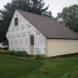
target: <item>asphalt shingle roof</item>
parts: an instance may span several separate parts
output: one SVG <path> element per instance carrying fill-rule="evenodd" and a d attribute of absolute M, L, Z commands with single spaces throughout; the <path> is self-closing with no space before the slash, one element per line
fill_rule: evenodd
<path fill-rule="evenodd" d="M 46 17 L 31 13 L 20 10 L 17 9 L 18 12 L 25 18 L 35 27 L 47 38 L 56 39 L 78 39 L 78 34 L 77 34 L 71 30 L 67 27 L 66 27 L 58 22 L 52 18 L 50 18 Z"/>

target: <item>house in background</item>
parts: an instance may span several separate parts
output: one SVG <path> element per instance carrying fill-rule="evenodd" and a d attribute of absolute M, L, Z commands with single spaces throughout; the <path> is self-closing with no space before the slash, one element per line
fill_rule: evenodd
<path fill-rule="evenodd" d="M 8 30 L 6 36 L 9 42 L 9 50 L 23 50 L 28 51 L 26 52 L 30 55 L 40 54 L 44 54 L 49 57 L 68 54 L 74 53 L 78 53 L 78 35 L 74 32 L 72 31 L 68 28 L 64 26 L 55 20 L 51 18 L 49 18 L 42 16 L 34 14 L 19 10 L 16 10 L 13 17 Z"/>

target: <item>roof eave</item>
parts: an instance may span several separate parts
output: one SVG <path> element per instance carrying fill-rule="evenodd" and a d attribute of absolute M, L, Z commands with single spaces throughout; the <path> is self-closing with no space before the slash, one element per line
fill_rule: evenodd
<path fill-rule="evenodd" d="M 49 39 L 55 39 L 66 40 L 78 40 L 78 39 L 70 38 L 46 38 Z"/>

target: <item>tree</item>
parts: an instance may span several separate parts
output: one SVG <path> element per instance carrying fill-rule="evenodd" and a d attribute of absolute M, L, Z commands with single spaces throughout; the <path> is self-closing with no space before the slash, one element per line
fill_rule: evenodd
<path fill-rule="evenodd" d="M 43 8 L 45 4 L 44 4 L 43 0 L 31 0 L 30 2 L 31 12 L 39 15 L 43 15 L 41 14 L 46 11 L 48 8 L 48 6 L 44 8 Z"/>
<path fill-rule="evenodd" d="M 14 13 L 15 9 L 19 9 L 25 11 L 33 13 L 40 15 L 49 8 L 48 7 L 48 6 L 44 8 L 43 8 L 45 4 L 44 3 L 42 0 L 12 0 L 11 3 L 8 3 L 5 5 L 3 10 L 0 10 L 0 42 L 2 42 L 6 40 L 6 36 L 5 36 L 9 26 Z"/>
<path fill-rule="evenodd" d="M 42 15 L 50 18 L 53 18 L 52 13 L 51 11 L 47 12 L 46 10 L 45 13 L 44 11 Z"/>
<path fill-rule="evenodd" d="M 78 5 L 74 4 L 76 5 L 68 6 L 70 7 L 65 7 L 61 13 L 58 13 L 58 17 L 57 15 L 56 19 L 66 26 L 70 28 L 72 30 L 76 32 L 78 32 Z"/>

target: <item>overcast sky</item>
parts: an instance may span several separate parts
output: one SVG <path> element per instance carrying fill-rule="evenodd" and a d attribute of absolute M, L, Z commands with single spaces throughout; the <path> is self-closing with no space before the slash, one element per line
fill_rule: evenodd
<path fill-rule="evenodd" d="M 63 7 L 66 7 L 67 5 L 67 7 L 74 4 L 78 4 L 78 0 L 44 0 L 44 1 L 47 7 L 48 4 L 49 6 L 49 10 L 52 11 L 52 15 L 55 17 L 57 14 L 57 13 L 62 11 Z M 3 4 L 4 6 L 7 2 L 11 2 L 11 0 L 0 0 L 0 9 L 4 8 L 3 7 Z"/>

